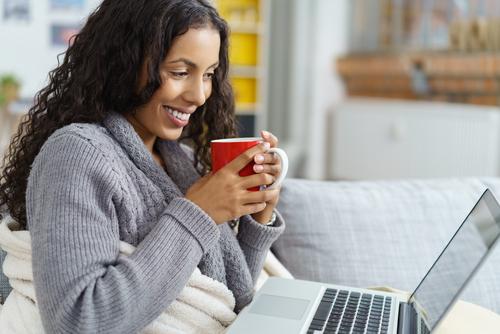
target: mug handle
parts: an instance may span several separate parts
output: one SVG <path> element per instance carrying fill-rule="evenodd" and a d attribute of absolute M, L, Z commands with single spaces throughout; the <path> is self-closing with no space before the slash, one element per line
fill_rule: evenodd
<path fill-rule="evenodd" d="M 288 171 L 288 167 L 289 163 L 288 161 L 288 157 L 286 153 L 283 149 L 277 148 L 271 148 L 265 153 L 273 153 L 277 154 L 281 162 L 281 171 L 277 179 L 270 185 L 265 188 L 268 189 L 273 189 L 279 187 L 285 178 Z"/>

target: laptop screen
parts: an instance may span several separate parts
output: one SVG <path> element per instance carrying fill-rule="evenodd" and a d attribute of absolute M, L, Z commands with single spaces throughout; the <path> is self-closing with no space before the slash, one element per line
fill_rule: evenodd
<path fill-rule="evenodd" d="M 426 320 L 431 331 L 454 301 L 466 282 L 470 279 L 500 235 L 500 207 L 490 191 L 486 190 L 433 265 L 411 296 L 410 301 Z"/>

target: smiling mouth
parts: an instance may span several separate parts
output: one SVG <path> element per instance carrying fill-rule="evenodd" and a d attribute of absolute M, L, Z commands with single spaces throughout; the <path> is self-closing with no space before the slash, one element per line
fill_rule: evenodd
<path fill-rule="evenodd" d="M 164 108 L 168 113 L 179 120 L 186 122 L 189 120 L 190 116 L 190 114 L 188 113 L 181 112 L 170 107 L 165 105 Z"/>

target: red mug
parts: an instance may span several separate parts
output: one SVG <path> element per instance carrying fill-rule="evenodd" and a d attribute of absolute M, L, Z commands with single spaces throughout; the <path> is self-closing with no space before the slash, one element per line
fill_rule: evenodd
<path fill-rule="evenodd" d="M 211 140 L 211 149 L 212 171 L 216 172 L 230 162 L 247 150 L 263 142 L 263 139 L 259 137 L 248 137 L 244 138 L 234 138 Z M 281 173 L 275 182 L 267 187 L 268 190 L 279 186 L 285 177 L 288 169 L 288 158 L 286 154 L 282 149 L 276 148 L 272 148 L 267 151 L 269 153 L 275 153 L 281 159 Z M 240 170 L 239 175 L 243 177 L 253 175 L 251 174 L 256 174 L 253 169 L 255 163 L 253 160 L 244 167 L 244 168 Z M 253 187 L 248 190 L 255 191 L 260 190 L 260 187 Z"/>

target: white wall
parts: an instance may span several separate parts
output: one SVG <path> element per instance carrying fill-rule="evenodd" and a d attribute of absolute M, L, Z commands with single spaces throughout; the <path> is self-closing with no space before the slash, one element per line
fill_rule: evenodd
<path fill-rule="evenodd" d="M 348 49 L 348 34 L 349 0 L 316 0 L 312 15 L 313 19 L 311 33 L 312 43 L 310 52 L 311 76 L 309 86 L 304 88 L 310 89 L 310 110 L 304 110 L 307 114 L 308 126 L 307 131 L 308 135 L 306 161 L 304 172 L 304 177 L 312 179 L 324 179 L 327 175 L 327 159 L 326 155 L 327 149 L 327 119 L 328 109 L 343 99 L 345 95 L 344 87 L 335 69 L 335 58 L 346 53 Z"/>
<path fill-rule="evenodd" d="M 277 134 L 280 139 L 280 145 L 289 153 L 290 163 L 289 176 L 294 177 L 304 177 L 314 179 L 326 179 L 327 169 L 326 149 L 327 135 L 327 114 L 329 108 L 344 98 L 344 89 L 339 77 L 335 74 L 334 61 L 336 56 L 346 53 L 348 48 L 348 34 L 349 0 L 272 0 L 271 42 L 270 57 L 268 72 L 269 89 L 266 121 L 268 129 Z"/>
<path fill-rule="evenodd" d="M 3 13 L 5 0 L 0 0 L 0 73 L 14 73 L 22 82 L 21 97 L 30 98 L 47 83 L 48 72 L 57 66 L 57 55 L 66 49 L 62 47 L 51 47 L 51 23 L 68 24 L 83 23 L 88 14 L 99 4 L 100 0 L 86 0 L 83 8 L 79 10 L 55 10 L 50 8 L 48 0 L 29 0 L 30 6 L 30 18 L 29 22 L 14 20 L 5 20 Z"/>

